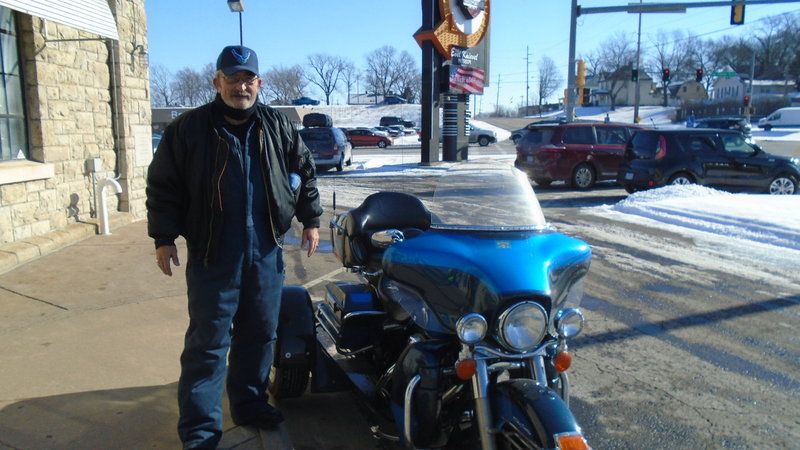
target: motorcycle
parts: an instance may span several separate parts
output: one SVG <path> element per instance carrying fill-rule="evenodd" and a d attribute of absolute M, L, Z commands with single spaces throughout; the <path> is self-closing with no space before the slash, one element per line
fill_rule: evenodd
<path fill-rule="evenodd" d="M 314 303 L 304 288 L 290 285 L 284 288 L 278 336 L 269 389 L 275 399 L 304 395 L 310 382 L 311 393 L 355 389 L 374 412 L 373 434 L 405 448 L 564 449 L 590 448 L 569 407 L 569 381 L 566 373 L 572 361 L 566 342 L 580 333 L 585 320 L 579 306 L 591 257 L 590 247 L 582 241 L 559 233 L 547 223 L 526 175 L 504 164 L 469 162 L 455 165 L 441 176 L 432 196 L 423 198 L 400 192 L 379 192 L 368 196 L 359 207 L 334 216 L 330 223 L 332 249 L 343 265 L 358 276 L 358 281 L 329 283 L 324 298 Z"/>

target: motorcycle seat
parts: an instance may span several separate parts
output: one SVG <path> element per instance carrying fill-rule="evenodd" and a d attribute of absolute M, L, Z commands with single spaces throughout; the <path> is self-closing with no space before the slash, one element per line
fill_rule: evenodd
<path fill-rule="evenodd" d="M 349 246 L 355 265 L 361 265 L 370 266 L 376 263 L 379 267 L 383 250 L 375 247 L 371 244 L 371 236 L 374 232 L 391 228 L 400 230 L 415 229 L 424 231 L 430 228 L 431 222 L 431 213 L 417 197 L 403 193 L 387 191 L 382 191 L 368 196 L 359 207 L 355 208 L 348 212 L 344 222 L 345 235 L 349 238 L 350 242 Z"/>

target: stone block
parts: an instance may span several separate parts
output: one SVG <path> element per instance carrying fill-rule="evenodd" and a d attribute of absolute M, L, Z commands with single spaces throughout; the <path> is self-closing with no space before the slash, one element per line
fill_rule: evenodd
<path fill-rule="evenodd" d="M 27 192 L 25 183 L 16 183 L 12 184 L 0 185 L 0 203 L 3 205 L 10 205 L 20 203 L 26 201 L 27 196 Z"/>

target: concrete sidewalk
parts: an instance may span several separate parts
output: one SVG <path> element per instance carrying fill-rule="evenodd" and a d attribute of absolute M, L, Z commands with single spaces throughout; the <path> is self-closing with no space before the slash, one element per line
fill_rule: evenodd
<path fill-rule="evenodd" d="M 106 449 L 129 448 L 174 449 L 181 447 L 176 431 L 177 415 L 176 384 L 179 373 L 179 356 L 187 323 L 184 273 L 180 266 L 172 278 L 161 275 L 154 262 L 153 244 L 146 234 L 146 223 L 139 222 L 114 229 L 111 235 L 96 235 L 0 274 L 0 449 Z M 285 425 L 274 431 L 266 432 L 234 426 L 225 431 L 221 449 L 290 449 L 292 445 Z M 232 424 L 226 409 L 225 423 L 229 428 Z M 180 248 L 180 255 L 185 258 L 185 248 Z"/>

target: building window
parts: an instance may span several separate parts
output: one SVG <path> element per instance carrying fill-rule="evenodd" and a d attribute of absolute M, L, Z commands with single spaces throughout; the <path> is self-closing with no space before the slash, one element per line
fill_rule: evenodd
<path fill-rule="evenodd" d="M 13 11 L 5 7 L 0 7 L 0 161 L 19 159 L 28 159 L 28 145 L 23 93 L 22 77 L 17 40 L 16 25 Z"/>

